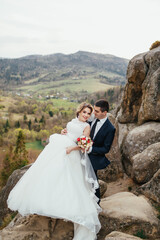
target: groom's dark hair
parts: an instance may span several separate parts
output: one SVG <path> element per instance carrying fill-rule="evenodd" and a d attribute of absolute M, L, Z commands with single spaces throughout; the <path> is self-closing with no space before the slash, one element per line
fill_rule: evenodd
<path fill-rule="evenodd" d="M 101 99 L 95 102 L 95 106 L 100 107 L 101 111 L 102 112 L 107 111 L 108 113 L 109 109 L 109 105 L 108 101 L 104 99 Z"/>

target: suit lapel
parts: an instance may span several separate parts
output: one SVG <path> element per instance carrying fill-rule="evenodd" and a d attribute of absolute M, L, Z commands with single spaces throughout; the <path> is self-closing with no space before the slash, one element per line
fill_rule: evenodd
<path fill-rule="evenodd" d="M 94 139 L 95 141 L 98 137 L 99 136 L 100 136 L 104 129 L 108 126 L 108 121 L 109 123 L 108 117 L 107 119 L 101 127 L 97 133 Z"/>

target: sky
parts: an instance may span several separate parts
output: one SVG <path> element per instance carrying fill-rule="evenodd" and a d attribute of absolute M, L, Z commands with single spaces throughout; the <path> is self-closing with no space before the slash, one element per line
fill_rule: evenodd
<path fill-rule="evenodd" d="M 160 39 L 160 0 L 0 0 L 0 58 L 16 58 L 29 55 L 37 54 L 46 55 L 56 53 L 72 54 L 78 51 L 85 51 L 106 54 L 111 54 L 120 57 L 130 59 L 140 53 L 148 51 L 152 43 Z"/>

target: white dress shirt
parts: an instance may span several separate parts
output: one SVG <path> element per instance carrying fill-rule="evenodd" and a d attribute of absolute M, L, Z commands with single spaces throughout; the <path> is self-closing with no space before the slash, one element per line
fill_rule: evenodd
<path fill-rule="evenodd" d="M 94 139 L 96 135 L 104 123 L 107 119 L 107 116 L 106 118 L 100 119 L 99 120 L 101 121 L 98 121 L 96 126 L 93 138 Z M 94 124 L 96 120 L 96 117 L 92 122 L 91 127 L 91 129 Z M 87 152 L 88 154 L 92 151 L 92 147 L 91 146 Z"/>
<path fill-rule="evenodd" d="M 100 119 L 99 120 L 101 121 L 98 121 L 96 126 L 93 138 L 94 139 L 97 133 L 100 129 L 104 123 L 107 119 L 107 116 L 106 118 Z M 94 124 L 96 120 L 95 118 L 91 125 L 91 129 Z"/>

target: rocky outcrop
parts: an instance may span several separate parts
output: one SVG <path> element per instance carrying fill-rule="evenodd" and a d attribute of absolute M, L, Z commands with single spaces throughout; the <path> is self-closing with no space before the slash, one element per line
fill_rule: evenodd
<path fill-rule="evenodd" d="M 137 122 L 141 124 L 148 121 L 160 121 L 160 47 L 158 47 L 146 53 L 140 54 L 131 59 L 128 66 L 127 73 L 127 77 L 128 81 L 125 87 L 124 94 L 120 110 L 118 114 L 118 121 L 121 123 L 128 123 Z"/>
<path fill-rule="evenodd" d="M 118 123 L 114 116 L 112 114 L 108 113 L 108 115 L 107 115 L 112 124 L 115 126 L 116 130 L 114 139 L 110 150 L 108 154 L 106 154 L 107 157 L 110 161 L 111 162 L 106 169 L 99 170 L 98 172 L 98 176 L 101 180 L 109 182 L 114 181 L 118 178 L 123 177 L 123 169 L 121 159 L 121 155 L 119 145 L 118 143 L 119 131 Z"/>
<path fill-rule="evenodd" d="M 140 54 L 131 59 L 128 66 L 127 75 L 128 80 L 125 89 L 119 112 L 117 113 L 117 117 L 119 129 L 119 144 L 122 155 L 122 160 L 125 173 L 137 183 L 143 185 L 138 187 L 138 192 L 143 194 L 150 199 L 160 203 L 158 196 L 159 192 L 158 188 L 159 186 L 158 182 L 160 165 L 160 46 L 145 53 Z"/>
<path fill-rule="evenodd" d="M 99 180 L 100 190 L 100 194 L 101 198 L 102 198 L 104 194 L 107 190 L 107 183 L 101 180 Z"/>
<path fill-rule="evenodd" d="M 136 127 L 130 131 L 129 132 L 123 143 L 122 148 L 123 162 L 125 169 L 126 173 L 129 175 L 131 175 L 133 166 L 134 156 L 139 153 L 141 153 L 148 147 L 152 144 L 160 142 L 160 123 L 156 122 L 149 122 L 137 127 Z"/>
<path fill-rule="evenodd" d="M 157 143 L 153 144 L 152 144 L 148 147 L 141 153 L 135 155 L 132 159 L 133 164 L 132 171 L 132 177 L 136 182 L 141 183 L 145 183 L 149 181 L 158 170 L 159 168 L 160 170 L 160 142 Z"/>
<path fill-rule="evenodd" d="M 141 238 L 133 236 L 129 234 L 121 233 L 123 232 L 114 231 L 113 232 L 107 235 L 105 239 L 106 240 L 141 240 Z"/>
<path fill-rule="evenodd" d="M 102 224 L 102 228 L 100 232 L 101 236 L 105 237 L 109 233 L 116 230 L 133 235 L 142 230 L 143 230 L 145 236 L 150 239 L 155 239 L 160 233 L 160 222 L 156 216 L 152 207 L 146 199 L 142 196 L 138 197 L 132 193 L 126 192 L 122 192 L 110 196 L 106 198 L 102 199 L 101 204 L 103 211 L 100 215 L 100 219 Z"/>
<path fill-rule="evenodd" d="M 29 168 L 31 165 L 32 164 L 28 165 L 20 169 L 14 171 L 10 177 L 9 178 L 5 187 L 1 190 L 0 195 L 0 226 L 1 226 L 3 218 L 6 217 L 4 216 L 10 212 L 7 206 L 7 199 L 9 194 L 12 189 L 16 184 L 18 181 Z"/>
<path fill-rule="evenodd" d="M 26 217 L 22 217 L 22 216 L 18 214 L 10 224 L 0 232 L 0 239 L 3 240 L 14 240 L 12 239 L 19 240 L 32 240 L 30 239 L 37 240 L 65 240 L 69 240 L 73 239 L 73 224 L 70 222 L 65 222 L 62 220 L 53 219 L 46 217 L 34 215 L 30 215 Z"/>
<path fill-rule="evenodd" d="M 137 191 L 138 193 L 142 193 L 143 194 L 148 198 L 152 200 L 157 203 L 160 203 L 160 169 L 154 174 L 153 178 L 150 181 L 143 185 L 138 188 Z"/>

